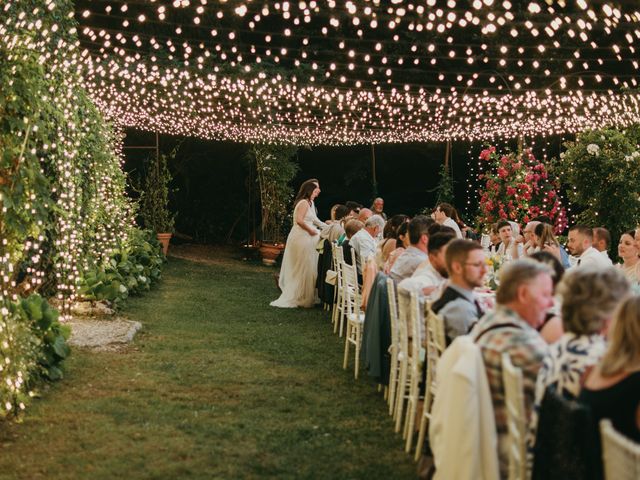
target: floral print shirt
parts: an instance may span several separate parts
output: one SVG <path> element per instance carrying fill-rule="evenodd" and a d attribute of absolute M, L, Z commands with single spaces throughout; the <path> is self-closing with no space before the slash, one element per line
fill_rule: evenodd
<path fill-rule="evenodd" d="M 539 410 L 546 390 L 550 387 L 554 388 L 557 393 L 569 399 L 576 399 L 580 393 L 582 376 L 587 368 L 598 363 L 606 349 L 606 341 L 600 334 L 588 335 L 577 335 L 571 331 L 563 334 L 559 340 L 550 346 L 549 351 L 538 374 L 535 391 L 534 408 L 531 419 L 528 440 L 529 451 L 533 450 L 537 428 Z"/>

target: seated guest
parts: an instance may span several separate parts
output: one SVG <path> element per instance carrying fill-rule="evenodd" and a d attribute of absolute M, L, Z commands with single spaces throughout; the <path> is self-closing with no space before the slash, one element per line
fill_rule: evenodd
<path fill-rule="evenodd" d="M 532 411 L 536 378 L 542 362 L 548 351 L 548 347 L 536 329 L 544 320 L 547 311 L 553 303 L 553 294 L 552 271 L 548 266 L 529 259 L 521 259 L 509 263 L 503 267 L 500 273 L 500 284 L 496 294 L 496 310 L 483 316 L 474 328 L 471 334 L 481 351 L 490 387 L 498 439 L 498 454 L 502 478 L 507 478 L 508 462 L 508 443 L 507 420 L 505 408 L 502 360 L 502 354 L 507 353 L 515 367 L 522 369 L 525 407 L 528 422 Z"/>
<path fill-rule="evenodd" d="M 553 223 L 550 218 L 549 216 L 543 215 L 538 215 L 532 219 L 532 221 L 536 221 L 542 223 L 547 223 L 545 224 L 553 225 Z"/>
<path fill-rule="evenodd" d="M 371 209 L 372 210 L 374 214 L 381 216 L 385 221 L 387 220 L 387 216 L 384 212 L 384 201 L 381 197 L 377 197 L 373 202 Z"/>
<path fill-rule="evenodd" d="M 362 205 L 356 202 L 352 201 L 348 201 L 344 203 L 349 209 L 350 210 L 350 214 L 349 215 L 356 217 L 357 217 L 362 207 Z"/>
<path fill-rule="evenodd" d="M 548 311 L 543 324 L 537 329 L 547 344 L 552 344 L 559 340 L 564 332 L 560 315 L 560 301 L 557 297 L 557 286 L 562 279 L 565 272 L 565 269 L 555 255 L 547 251 L 540 251 L 533 254 L 528 258 L 547 265 L 552 268 L 553 272 L 554 304 Z"/>
<path fill-rule="evenodd" d="M 569 230 L 568 241 L 567 246 L 570 252 L 574 257 L 578 257 L 576 267 L 592 266 L 598 268 L 602 268 L 613 265 L 611 260 L 604 256 L 592 246 L 593 240 L 593 232 L 591 228 L 581 225 L 574 225 Z"/>
<path fill-rule="evenodd" d="M 560 261 L 564 268 L 570 268 L 571 264 L 570 263 L 568 254 L 564 248 L 556 238 L 553 232 L 553 228 L 551 225 L 539 222 L 534 231 L 534 236 L 535 242 L 540 251 L 546 251 L 556 256 Z"/>
<path fill-rule="evenodd" d="M 396 229 L 396 247 L 388 255 L 388 257 L 384 265 L 383 270 L 386 275 L 389 275 L 392 267 L 398 257 L 402 255 L 410 245 L 409 235 L 408 230 L 409 222 L 408 219 L 404 222 Z"/>
<path fill-rule="evenodd" d="M 501 245 L 500 236 L 498 232 L 498 221 L 497 223 L 492 224 L 489 233 L 490 241 L 490 245 L 489 250 L 492 255 L 496 254 Z"/>
<path fill-rule="evenodd" d="M 455 215 L 457 215 L 453 206 L 447 203 L 440 203 L 436 208 L 434 213 L 435 221 L 440 224 L 452 228 L 455 232 L 457 238 L 462 239 L 463 237 L 460 228 L 456 222 L 452 217 Z"/>
<path fill-rule="evenodd" d="M 468 240 L 454 240 L 448 244 L 445 255 L 445 261 L 449 279 L 449 283 L 438 300 L 431 307 L 433 312 L 441 316 L 444 322 L 447 344 L 451 343 L 457 336 L 467 334 L 483 314 L 482 309 L 472 289 L 482 286 L 487 269 L 486 258 L 481 246 L 476 242 Z"/>
<path fill-rule="evenodd" d="M 428 251 L 428 259 L 424 268 L 418 268 L 411 277 L 405 279 L 398 283 L 398 288 L 399 292 L 407 293 L 416 292 L 419 296 L 424 297 L 429 301 L 434 300 L 439 297 L 440 293 L 448 275 L 445 258 L 448 243 L 452 240 L 456 238 L 454 231 L 448 232 L 438 232 L 429 236 Z"/>
<path fill-rule="evenodd" d="M 609 344 L 600 364 L 587 375 L 580 394 L 579 400 L 591 408 L 595 426 L 602 418 L 610 419 L 616 430 L 635 442 L 640 443 L 640 296 L 631 296 L 624 301 L 615 315 L 608 334 Z"/>
<path fill-rule="evenodd" d="M 378 234 L 384 229 L 384 220 L 379 215 L 373 215 L 364 223 L 364 228 L 358 231 L 350 240 L 350 244 L 353 248 L 357 257 L 357 269 L 359 274 L 362 275 L 363 267 L 367 259 L 375 254 Z"/>
<path fill-rule="evenodd" d="M 320 238 L 329 240 L 331 242 L 338 240 L 345 233 L 343 223 L 344 219 L 349 215 L 349 209 L 344 205 L 337 204 L 332 211 L 332 221 L 327 228 L 323 229 L 320 233 Z"/>
<path fill-rule="evenodd" d="M 498 234 L 501 242 L 496 253 L 501 256 L 505 257 L 506 260 L 517 259 L 523 256 L 523 245 L 517 243 L 514 237 L 512 224 L 509 221 L 503 220 L 497 223 Z"/>
<path fill-rule="evenodd" d="M 379 268 L 382 269 L 384 265 L 389 257 L 390 253 L 396 249 L 396 245 L 400 245 L 397 241 L 397 231 L 399 226 L 403 223 L 408 222 L 408 216 L 401 214 L 393 216 L 390 220 L 386 222 L 383 232 L 383 240 L 378 244 L 378 248 L 376 252 L 376 255 Z"/>
<path fill-rule="evenodd" d="M 364 224 L 358 220 L 354 219 L 350 219 L 345 225 L 345 239 L 341 246 L 342 246 L 344 259 L 347 264 L 353 265 L 352 252 L 352 247 L 350 243 L 353 236 L 359 231 L 364 228 Z"/>
<path fill-rule="evenodd" d="M 373 212 L 370 209 L 366 208 L 361 208 L 358 214 L 358 220 L 359 220 L 364 223 L 372 216 L 373 216 Z"/>
<path fill-rule="evenodd" d="M 618 256 L 622 259 L 622 263 L 617 265 L 621 270 L 629 282 L 633 284 L 638 284 L 640 281 L 640 266 L 639 251 L 636 244 L 634 230 L 630 230 L 622 234 L 618 246 Z"/>
<path fill-rule="evenodd" d="M 561 316 L 565 334 L 557 342 L 551 345 L 538 374 L 535 391 L 534 410 L 531 420 L 529 442 L 531 448 L 534 444 L 539 410 L 546 390 L 551 386 L 556 393 L 570 399 L 576 399 L 579 395 L 584 372 L 590 367 L 598 363 L 606 350 L 605 335 L 616 308 L 629 292 L 629 284 L 621 273 L 616 269 L 610 267 L 602 269 L 579 268 L 569 272 L 560 283 L 558 290 L 562 299 Z"/>
<path fill-rule="evenodd" d="M 416 269 L 427 257 L 428 233 L 429 228 L 434 222 L 432 219 L 423 215 L 418 215 L 410 221 L 408 229 L 409 233 L 410 246 L 395 261 L 390 271 L 390 276 L 395 282 L 399 282 L 404 279 L 410 277 Z"/>
<path fill-rule="evenodd" d="M 593 247 L 600 252 L 607 259 L 612 263 L 608 253 L 611 243 L 611 235 L 609 231 L 605 228 L 601 227 L 593 228 Z"/>
<path fill-rule="evenodd" d="M 536 226 L 541 223 L 537 221 L 529 221 L 523 230 L 523 235 L 516 240 L 523 244 L 523 251 L 524 255 L 529 256 L 538 251 L 534 233 Z"/>

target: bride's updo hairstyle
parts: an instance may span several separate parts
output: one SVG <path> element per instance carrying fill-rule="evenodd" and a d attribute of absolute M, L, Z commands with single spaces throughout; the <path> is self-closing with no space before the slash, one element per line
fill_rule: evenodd
<path fill-rule="evenodd" d="M 302 183 L 300 187 L 297 195 L 294 202 L 294 205 L 297 205 L 299 201 L 304 199 L 309 200 L 315 188 L 319 185 L 319 181 L 316 179 L 309 179 Z"/>

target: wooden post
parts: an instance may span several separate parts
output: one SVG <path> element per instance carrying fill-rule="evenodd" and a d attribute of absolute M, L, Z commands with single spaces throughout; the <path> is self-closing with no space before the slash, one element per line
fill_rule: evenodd
<path fill-rule="evenodd" d="M 371 144 L 372 169 L 372 179 L 373 193 L 375 197 L 378 193 L 377 187 L 376 168 L 376 164 L 375 149 L 373 144 Z"/>
<path fill-rule="evenodd" d="M 451 140 L 447 140 L 445 154 L 445 161 L 444 165 L 445 167 L 445 171 L 448 175 L 450 167 L 449 163 L 451 158 Z"/>
<path fill-rule="evenodd" d="M 155 144 L 156 156 L 156 167 L 158 176 L 159 178 L 159 158 L 160 154 L 159 145 L 159 136 L 158 132 L 155 132 L 156 146 Z"/>
<path fill-rule="evenodd" d="M 524 135 L 522 134 L 518 136 L 518 155 L 520 155 L 523 153 L 524 145 Z"/>

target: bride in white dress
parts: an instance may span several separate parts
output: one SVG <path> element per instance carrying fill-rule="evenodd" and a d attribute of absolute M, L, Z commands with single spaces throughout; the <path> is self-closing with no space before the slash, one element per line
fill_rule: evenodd
<path fill-rule="evenodd" d="M 314 305 L 316 298 L 316 286 L 318 254 L 316 247 L 319 237 L 319 230 L 328 226 L 318 219 L 313 202 L 320 192 L 319 182 L 315 179 L 311 179 L 302 184 L 296 198 L 293 216 L 293 226 L 287 238 L 279 279 L 279 286 L 282 291 L 281 297 L 270 303 L 271 307 L 290 308 L 301 307 L 308 308 Z"/>

